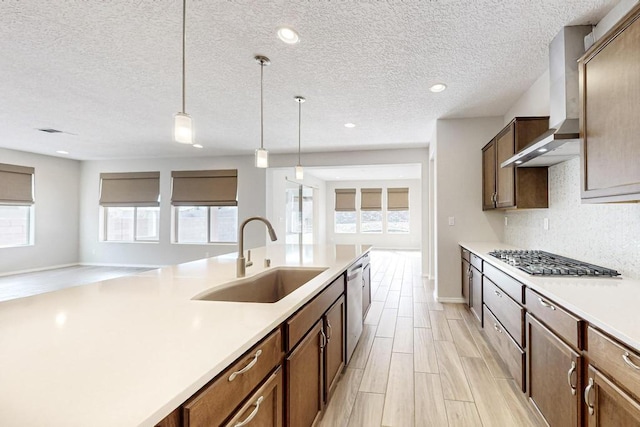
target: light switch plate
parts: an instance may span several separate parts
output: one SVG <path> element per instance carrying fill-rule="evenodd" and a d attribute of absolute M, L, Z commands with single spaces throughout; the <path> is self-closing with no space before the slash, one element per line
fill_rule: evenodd
<path fill-rule="evenodd" d="M 508 218 L 506 215 L 504 218 L 504 225 L 505 227 L 508 226 Z"/>
<path fill-rule="evenodd" d="M 549 230 L 549 220 L 548 218 L 544 218 L 543 222 L 543 226 L 544 230 Z"/>
<path fill-rule="evenodd" d="M 450 226 L 454 226 L 455 224 L 455 217 L 451 216 L 449 217 L 448 218 L 448 225 Z"/>

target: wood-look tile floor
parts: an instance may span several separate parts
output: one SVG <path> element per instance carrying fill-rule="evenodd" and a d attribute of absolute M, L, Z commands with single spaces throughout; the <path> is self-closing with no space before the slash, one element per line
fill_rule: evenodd
<path fill-rule="evenodd" d="M 80 266 L 67 267 L 28 273 L 18 274 L 0 277 L 0 302 L 44 293 L 129 275 L 137 274 L 151 269 L 150 268 L 138 267 Z"/>
<path fill-rule="evenodd" d="M 366 318 L 363 333 L 350 363 L 343 374 L 319 424 L 323 427 L 432 426 L 478 426 L 521 427 L 546 425 L 535 412 L 488 343 L 476 320 L 463 304 L 441 304 L 435 301 L 427 280 L 421 277 L 421 253 L 412 251 L 373 251 L 371 255 L 372 271 L 372 303 Z"/>

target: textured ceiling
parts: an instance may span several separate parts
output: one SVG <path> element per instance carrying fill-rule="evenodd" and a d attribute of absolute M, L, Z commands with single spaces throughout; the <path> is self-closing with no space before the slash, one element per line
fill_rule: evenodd
<path fill-rule="evenodd" d="M 273 64 L 265 69 L 265 147 L 275 153 L 297 150 L 297 106 L 292 97 L 303 95 L 302 151 L 352 150 L 427 145 L 435 118 L 501 115 L 547 67 L 547 45 L 563 25 L 595 23 L 616 3 L 611 0 L 389 0 L 385 1 L 311 0 L 303 1 L 263 0 L 187 0 L 187 111 L 194 119 L 196 141 L 206 147 L 200 150 L 172 142 L 172 117 L 181 107 L 181 0 L 67 0 L 63 1 L 7 0 L 0 3 L 0 147 L 55 155 L 55 150 L 68 150 L 75 159 L 131 158 L 237 154 L 250 153 L 259 145 L 259 65 L 252 59 L 257 53 L 268 56 Z M 274 35 L 278 26 L 288 25 L 300 32 L 301 43 L 286 45 Z M 445 82 L 450 88 L 436 95 L 427 90 L 434 82 Z M 45 127 L 63 130 L 62 134 L 46 134 L 35 129 Z M 346 121 L 358 124 L 353 130 L 343 127 Z"/>

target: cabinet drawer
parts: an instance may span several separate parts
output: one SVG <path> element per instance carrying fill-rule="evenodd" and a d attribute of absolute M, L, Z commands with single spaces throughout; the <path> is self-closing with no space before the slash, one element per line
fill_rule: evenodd
<path fill-rule="evenodd" d="M 284 397 L 282 368 L 278 368 L 272 375 L 246 402 L 231 418 L 229 422 L 224 425 L 227 427 L 233 427 L 239 424 L 252 426 L 279 427 L 283 426 L 283 401 Z"/>
<path fill-rule="evenodd" d="M 470 253 L 470 262 L 478 271 L 483 272 L 483 263 L 482 259 L 473 253 Z"/>
<path fill-rule="evenodd" d="M 286 321 L 287 344 L 286 349 L 289 353 L 302 338 L 322 316 L 329 308 L 345 291 L 345 277 L 343 273 L 337 278 L 318 295 L 303 307 L 299 311 Z"/>
<path fill-rule="evenodd" d="M 470 260 L 470 251 L 465 248 L 461 247 L 461 255 L 462 259 L 466 260 L 468 263 Z"/>
<path fill-rule="evenodd" d="M 520 304 L 524 304 L 524 285 L 513 278 L 490 264 L 485 263 L 484 268 L 484 274 L 495 284 L 506 293 L 514 300 Z"/>
<path fill-rule="evenodd" d="M 527 288 L 526 291 L 526 307 L 528 311 L 545 324 L 569 344 L 578 349 L 584 349 L 583 330 L 583 321 L 547 298 Z"/>
<path fill-rule="evenodd" d="M 278 328 L 262 341 L 246 353 L 212 382 L 187 401 L 184 406 L 184 424 L 190 427 L 220 425 L 249 394 L 281 362 L 283 355 L 280 329 Z M 246 370 L 242 373 L 237 373 L 242 370 Z"/>
<path fill-rule="evenodd" d="M 506 366 L 509 372 L 520 387 L 524 392 L 524 378 L 525 354 L 517 344 L 505 331 L 504 327 L 495 317 L 488 308 L 484 305 L 484 330 L 495 351 L 499 354 Z"/>
<path fill-rule="evenodd" d="M 604 334 L 590 326 L 588 329 L 588 349 L 587 353 L 590 363 L 613 378 L 613 380 L 633 394 L 636 398 L 640 398 L 640 356 L 637 351 L 631 349 L 604 335 Z"/>
<path fill-rule="evenodd" d="M 500 322 L 511 336 L 521 348 L 524 347 L 524 330 L 523 326 L 524 318 L 524 309 L 512 299 L 501 289 L 485 276 L 483 280 L 483 300 L 492 313 Z"/>

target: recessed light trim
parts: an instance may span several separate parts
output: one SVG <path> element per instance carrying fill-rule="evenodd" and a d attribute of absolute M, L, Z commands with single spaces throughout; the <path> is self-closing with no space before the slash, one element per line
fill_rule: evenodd
<path fill-rule="evenodd" d="M 199 144 L 193 144 L 192 146 L 195 148 L 202 149 L 203 147 L 203 145 Z"/>
<path fill-rule="evenodd" d="M 356 126 L 356 124 L 352 123 L 346 123 L 343 125 L 347 128 L 355 128 Z"/>
<path fill-rule="evenodd" d="M 300 38 L 297 32 L 291 28 L 287 27 L 280 27 L 277 31 L 277 36 L 284 42 L 288 44 L 295 44 L 299 42 Z"/>
<path fill-rule="evenodd" d="M 437 83 L 433 85 L 428 89 L 432 92 L 437 93 L 444 91 L 447 87 L 447 85 L 443 83 Z"/>
<path fill-rule="evenodd" d="M 59 154 L 68 155 L 69 153 L 69 152 L 64 150 L 58 150 L 55 152 Z"/>

